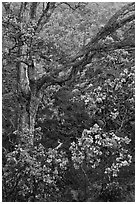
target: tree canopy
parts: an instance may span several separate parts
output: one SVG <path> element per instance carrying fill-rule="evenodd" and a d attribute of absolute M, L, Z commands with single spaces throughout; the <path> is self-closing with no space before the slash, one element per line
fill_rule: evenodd
<path fill-rule="evenodd" d="M 13 202 L 20 201 L 28 202 L 33 201 L 100 201 L 134 201 L 134 152 L 135 130 L 135 56 L 135 3 L 116 2 L 20 2 L 2 2 L 2 54 L 3 66 L 2 70 L 3 102 L 3 201 Z"/>

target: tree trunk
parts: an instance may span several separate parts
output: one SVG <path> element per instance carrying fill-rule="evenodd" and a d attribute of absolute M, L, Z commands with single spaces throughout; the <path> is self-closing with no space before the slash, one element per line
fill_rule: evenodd
<path fill-rule="evenodd" d="M 37 94 L 35 90 L 34 92 L 32 92 L 30 103 L 29 112 L 29 135 L 31 144 L 33 145 L 34 139 L 34 132 L 36 117 L 39 105 L 43 94 L 40 92 L 38 93 Z"/>
<path fill-rule="evenodd" d="M 19 63 L 17 64 L 18 68 L 18 91 L 19 105 L 18 118 L 19 116 L 18 125 L 18 130 L 19 134 L 18 139 L 18 143 L 25 146 L 28 145 L 33 145 L 34 141 L 34 131 L 36 115 L 38 110 L 39 104 L 41 100 L 42 96 L 42 92 L 37 90 L 37 82 L 30 82 L 28 75 L 28 68 L 25 64 L 21 63 Z"/>
<path fill-rule="evenodd" d="M 20 101 L 20 107 L 19 120 L 19 124 L 18 128 L 19 132 L 19 143 L 26 146 L 30 145 L 32 146 L 34 142 L 34 134 L 35 122 L 38 109 L 40 101 L 41 101 L 42 95 L 41 93 L 37 94 L 36 93 L 32 91 L 31 95 L 30 100 L 24 100 Z"/>

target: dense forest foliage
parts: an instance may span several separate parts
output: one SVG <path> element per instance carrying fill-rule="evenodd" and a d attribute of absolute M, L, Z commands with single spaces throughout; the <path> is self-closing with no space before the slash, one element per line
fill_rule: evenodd
<path fill-rule="evenodd" d="M 2 199 L 6 202 L 109 202 L 115 201 L 134 202 L 135 190 L 135 113 L 135 3 L 123 2 L 70 2 L 2 2 L 2 104 L 2 191 Z"/>

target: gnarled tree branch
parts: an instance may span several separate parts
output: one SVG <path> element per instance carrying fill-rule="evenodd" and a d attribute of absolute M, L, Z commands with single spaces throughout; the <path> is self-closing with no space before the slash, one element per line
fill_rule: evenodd
<path fill-rule="evenodd" d="M 43 75 L 41 79 L 39 79 L 37 85 L 38 89 L 40 89 L 46 82 L 46 88 L 48 83 L 49 85 L 53 84 L 63 84 L 66 82 L 75 78 L 76 74 L 84 68 L 87 64 L 91 62 L 93 57 L 98 53 L 102 52 L 106 52 L 118 49 L 133 48 L 135 47 L 135 42 L 133 41 L 124 41 L 114 42 L 106 45 L 102 45 L 100 44 L 100 40 L 102 40 L 109 36 L 117 30 L 135 19 L 134 8 L 134 3 L 132 3 L 125 6 L 116 13 L 108 22 L 97 34 L 84 48 L 75 58 L 71 60 L 67 66 L 71 68 L 71 71 L 69 75 L 67 75 L 65 79 L 55 79 L 55 78 L 51 76 Z M 130 14 L 131 10 L 133 13 Z M 131 15 L 126 15 L 129 14 Z"/>
<path fill-rule="evenodd" d="M 38 3 L 39 2 L 32 2 L 30 8 L 30 18 L 33 19 L 34 19 L 36 15 L 36 11 Z"/>
<path fill-rule="evenodd" d="M 66 2 L 62 2 L 59 4 L 64 4 L 68 6 L 68 7 L 74 11 L 80 7 L 81 6 L 80 2 L 77 4 L 73 6 L 71 5 L 71 1 L 70 3 Z"/>
<path fill-rule="evenodd" d="M 74 61 L 74 62 L 79 58 L 85 54 L 91 51 L 89 50 L 99 42 L 99 40 L 104 39 L 108 36 L 115 32 L 117 30 L 122 27 L 126 24 L 134 20 L 135 18 L 135 2 L 132 3 L 128 4 L 123 7 L 111 17 L 107 24 L 102 28 L 99 31 L 96 35 L 97 36 L 93 37 L 89 43 L 83 47 L 83 48 L 71 61 L 71 62 Z M 129 14 L 131 14 L 129 16 L 125 16 L 125 18 L 124 19 L 124 15 L 126 15 Z M 129 13 L 132 12 L 134 13 L 130 13 L 132 14 Z M 122 19 L 119 19 L 120 18 Z"/>
<path fill-rule="evenodd" d="M 4 7 L 7 14 L 9 14 L 11 11 L 10 6 L 11 4 L 7 2 L 2 2 L 2 4 Z"/>
<path fill-rule="evenodd" d="M 49 19 L 51 16 L 55 8 L 55 4 L 57 3 L 54 2 L 48 2 L 45 9 L 43 11 L 39 19 L 36 27 L 36 31 L 40 31 L 43 27 L 49 20 Z"/>

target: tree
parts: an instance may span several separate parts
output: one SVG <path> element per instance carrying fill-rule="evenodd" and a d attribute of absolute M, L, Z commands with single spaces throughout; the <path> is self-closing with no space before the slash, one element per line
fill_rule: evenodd
<path fill-rule="evenodd" d="M 81 19 L 90 20 L 91 16 L 87 17 L 91 10 L 83 3 L 4 3 L 3 22 L 3 58 L 4 106 L 3 108 L 7 115 L 3 114 L 5 121 L 8 126 L 4 127 L 4 135 L 10 138 L 9 133 L 14 125 L 14 120 L 18 122 L 13 137 L 17 135 L 19 144 L 10 149 L 8 148 L 4 149 L 3 160 L 3 201 L 88 201 L 92 201 L 91 194 L 93 194 L 93 184 L 96 192 L 107 201 L 117 201 L 121 195 L 121 187 L 119 187 L 119 168 L 122 173 L 124 168 L 128 171 L 131 167 L 127 167 L 132 161 L 134 154 L 130 148 L 130 140 L 134 135 L 132 127 L 134 126 L 134 12 L 134 3 L 128 4 L 121 9 L 94 35 L 87 29 L 91 22 L 86 26 L 79 29 Z M 45 15 L 45 25 L 42 29 L 42 24 L 38 25 L 39 20 L 41 17 L 41 24 L 44 20 Z M 85 27 L 87 28 L 85 35 L 86 40 L 83 40 L 82 34 Z M 67 40 L 62 35 L 65 31 L 69 36 Z M 72 30 L 69 26 L 71 20 L 73 21 L 71 25 L 76 27 Z M 19 11 L 22 11 L 22 17 L 19 22 Z M 64 19 L 62 28 L 59 26 L 62 21 L 61 18 Z M 18 99 L 19 108 L 14 106 Z M 17 109 L 18 113 L 17 117 L 14 117 Z M 7 83 L 7 72 L 9 77 Z M 54 11 L 51 9 L 55 6 Z M 10 110 L 13 115 L 9 114 Z M 9 116 L 10 120 L 6 121 Z M 90 40 L 88 36 L 92 36 Z M 16 65 L 16 69 L 12 67 Z M 31 143 L 31 147 L 27 148 Z M 68 16 L 65 17 L 66 12 Z"/>
<path fill-rule="evenodd" d="M 105 45 L 101 42 L 108 36 L 112 36 L 117 30 L 126 25 L 134 21 L 134 2 L 125 6 L 114 15 L 102 29 L 98 32 L 96 36 L 92 38 L 88 44 L 84 46 L 78 54 L 69 60 L 63 62 L 55 61 L 47 54 L 46 45 L 40 36 L 43 30 L 48 24 L 52 15 L 59 5 L 60 4 L 51 2 L 45 3 L 29 3 L 23 2 L 18 4 L 14 3 L 3 3 L 3 31 L 11 43 L 11 48 L 5 50 L 3 59 L 13 60 L 16 66 L 17 76 L 17 95 L 19 103 L 18 127 L 17 128 L 19 137 L 19 142 L 23 142 L 33 145 L 34 139 L 34 129 L 36 116 L 39 105 L 43 95 L 43 90 L 52 85 L 68 85 L 74 81 L 78 72 L 81 72 L 87 64 L 91 63 L 92 59 L 99 53 L 123 48 L 134 47 L 134 40 L 127 41 L 122 40 L 114 41 Z M 48 71 L 48 63 L 54 67 L 54 68 Z M 23 135 L 27 134 L 27 141 L 23 141 Z M 74 5 L 73 10 L 81 6 L 78 4 L 76 8 Z M 67 74 L 64 73 L 63 69 L 65 70 Z"/>

